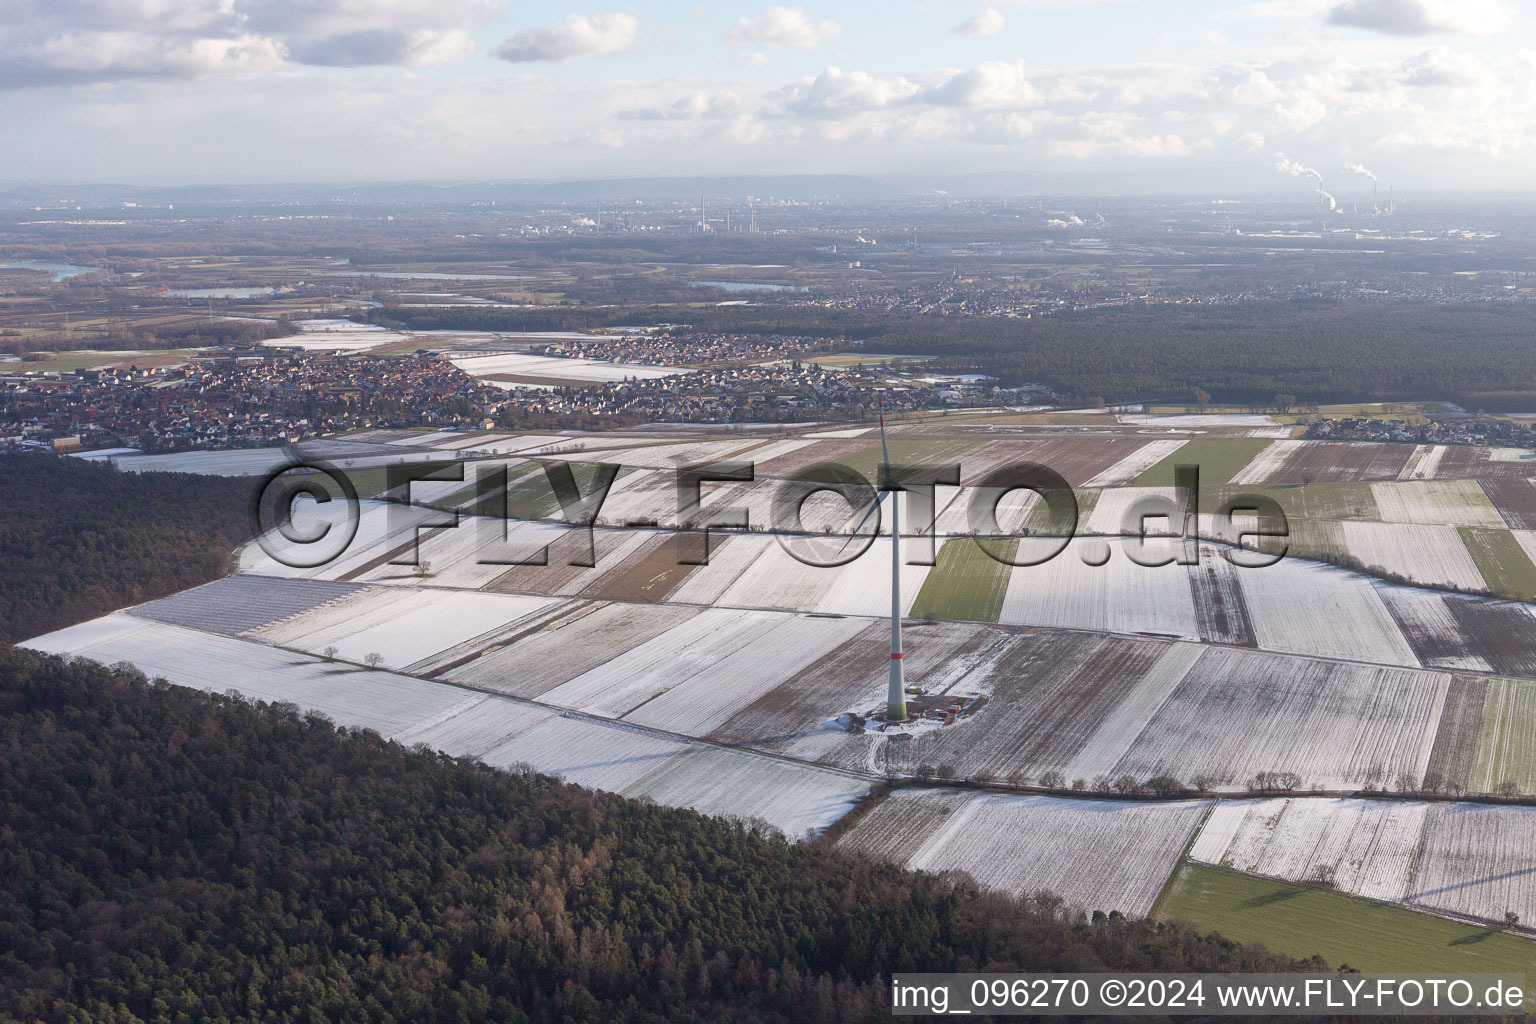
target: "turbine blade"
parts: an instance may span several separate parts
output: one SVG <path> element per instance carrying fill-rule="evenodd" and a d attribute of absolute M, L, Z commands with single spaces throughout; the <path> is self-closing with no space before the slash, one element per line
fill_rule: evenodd
<path fill-rule="evenodd" d="M 839 550 L 839 554 L 847 547 L 858 534 L 860 530 L 878 508 L 880 504 L 891 492 L 887 491 L 880 491 L 877 498 L 873 503 Z"/>
<path fill-rule="evenodd" d="M 880 403 L 879 425 L 882 449 L 883 473 L 882 486 L 889 485 L 892 481 L 890 465 L 883 416 L 883 396 Z"/>

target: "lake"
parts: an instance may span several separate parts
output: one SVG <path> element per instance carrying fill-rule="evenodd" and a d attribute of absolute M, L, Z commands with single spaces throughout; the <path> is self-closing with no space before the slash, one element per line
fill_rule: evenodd
<path fill-rule="evenodd" d="M 276 294 L 279 290 L 275 287 L 248 286 L 244 287 L 231 286 L 226 287 L 172 289 L 165 293 L 172 297 L 195 298 L 213 298 L 236 299 L 264 297 Z"/>
<path fill-rule="evenodd" d="M 439 280 L 448 281 L 471 280 L 494 281 L 532 279 L 530 275 L 420 272 L 392 272 L 357 270 L 318 270 L 310 272 L 315 276 L 368 277 L 407 280 Z"/>
<path fill-rule="evenodd" d="M 703 287 L 715 287 L 734 292 L 763 291 L 803 291 L 803 288 L 782 284 L 726 281 L 700 281 L 689 282 L 694 286 Z"/>
<path fill-rule="evenodd" d="M 21 269 L 45 272 L 51 274 L 51 280 L 55 281 L 96 271 L 103 268 L 54 263 L 42 262 L 20 261 L 22 262 L 0 263 L 0 269 Z"/>

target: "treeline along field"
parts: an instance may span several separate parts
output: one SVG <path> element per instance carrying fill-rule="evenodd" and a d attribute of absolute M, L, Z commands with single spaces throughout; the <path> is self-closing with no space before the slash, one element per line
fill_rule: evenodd
<path fill-rule="evenodd" d="M 253 480 L 184 474 L 120 472 L 108 464 L 36 454 L 0 456 L 0 643 L 12 643 L 224 576 L 233 550 L 253 534 L 249 509 Z"/>
<path fill-rule="evenodd" d="M 1198 388 L 1220 403 L 1269 404 L 1280 393 L 1305 403 L 1449 398 L 1471 409 L 1498 411 L 1536 406 L 1536 313 L 1528 304 L 1443 306 L 1420 303 L 1254 302 L 1228 307 L 1162 306 L 1072 312 L 1028 319 L 876 313 L 781 304 L 738 306 L 618 306 L 599 309 L 381 309 L 368 314 L 375 322 L 424 329 L 571 330 L 637 324 L 683 323 L 702 331 L 760 332 L 847 339 L 872 352 L 938 356 L 926 369 L 994 374 L 1006 385 L 1043 382 L 1074 401 L 1189 400 Z"/>
<path fill-rule="evenodd" d="M 292 709 L 148 683 L 138 673 L 10 649 L 0 652 L 0 868 L 0 1018 L 35 1020 L 647 1021 L 838 1021 L 887 1019 L 890 971 L 1296 970 L 1320 968 L 1173 924 L 1069 917 L 1054 900 L 979 894 L 968 881 L 908 873 L 880 862 L 761 835 L 741 824 L 599 794 L 529 773 L 509 773 L 397 745 Z"/>

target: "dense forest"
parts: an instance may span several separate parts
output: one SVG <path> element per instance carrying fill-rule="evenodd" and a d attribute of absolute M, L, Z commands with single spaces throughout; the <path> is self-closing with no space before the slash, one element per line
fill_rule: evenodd
<path fill-rule="evenodd" d="M 983 319 L 961 325 L 946 317 L 947 330 L 928 330 L 913 323 L 873 341 L 880 351 L 937 354 L 948 368 L 994 373 L 1010 383 L 1041 380 L 1079 402 L 1098 396 L 1110 401 L 1182 397 L 1198 387 L 1219 402 L 1267 404 L 1280 392 L 1313 402 L 1372 400 L 1444 399 L 1475 408 L 1521 393 L 1517 407 L 1530 408 L 1536 398 L 1536 316 L 1525 306 L 1328 303 L 1255 303 L 1228 307 L 1163 307 L 1063 314 L 1026 321 Z"/>
<path fill-rule="evenodd" d="M 1074 402 L 1184 400 L 1198 388 L 1222 403 L 1266 404 L 1283 392 L 1303 402 L 1440 399 L 1490 411 L 1532 407 L 1536 399 L 1536 314 L 1526 305 L 1437 305 L 1409 302 L 1256 302 L 1232 306 L 1151 306 L 1064 313 L 1031 319 L 879 313 L 773 304 L 679 308 L 674 306 L 539 309 L 514 311 L 475 308 L 422 311 L 387 308 L 369 313 L 374 321 L 423 329 L 566 330 L 632 324 L 684 322 L 700 330 L 726 330 L 840 338 L 871 352 L 937 356 L 934 369 L 993 374 L 1009 385 L 1044 382 Z"/>
<path fill-rule="evenodd" d="M 0 643 L 14 642 L 209 581 L 227 573 L 232 550 L 253 534 L 249 510 L 254 481 L 183 474 L 136 474 L 119 472 L 110 465 L 68 457 L 29 454 L 0 456 Z"/>
<path fill-rule="evenodd" d="M 888 974 L 900 970 L 1287 970 L 1318 967 L 1196 933 L 1183 925 L 1069 915 L 1052 897 L 1020 899 L 978 893 L 964 878 L 926 876 L 761 834 L 744 825 L 587 791 L 530 773 L 509 773 L 399 745 L 295 710 L 147 682 L 137 672 L 9 649 L 0 655 L 0 1018 L 48 1021 L 220 1020 L 313 1021 L 843 1021 L 888 1019 Z"/>

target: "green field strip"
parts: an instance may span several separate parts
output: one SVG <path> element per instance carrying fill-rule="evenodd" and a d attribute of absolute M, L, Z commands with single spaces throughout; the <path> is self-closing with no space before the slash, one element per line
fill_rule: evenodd
<path fill-rule="evenodd" d="M 1193 863 L 1190 859 L 1192 851 L 1206 825 L 1221 802 L 1219 799 L 1213 799 L 1207 805 L 1199 821 L 1188 837 L 1173 871 L 1165 881 L 1153 903 L 1147 917 L 1151 920 L 1166 920 L 1171 917 L 1165 911 L 1165 907 L 1172 898 L 1176 890 L 1181 888 L 1179 882 L 1182 870 Z"/>
<path fill-rule="evenodd" d="M 508 518 L 530 520 L 557 517 L 558 503 L 539 460 L 531 459 L 505 462 L 508 471 L 506 513 Z M 495 514 L 499 507 L 493 499 L 482 508 L 478 498 L 479 482 L 475 477 L 476 472 L 490 472 L 486 469 L 466 468 L 466 486 L 434 502 L 438 508 L 456 508 L 468 515 Z M 570 463 L 582 489 L 591 485 L 591 472 L 585 463 Z M 621 467 L 613 483 L 634 471 L 635 467 Z M 475 462 L 465 462 L 466 467 L 476 466 Z"/>
<path fill-rule="evenodd" d="M 1181 919 L 1235 941 L 1261 943 L 1274 951 L 1298 957 L 1320 956 L 1335 968 L 1345 964 L 1365 973 L 1407 974 L 1480 973 L 1530 973 L 1536 962 L 1536 943 L 1499 931 L 1460 923 L 1400 907 L 1376 903 L 1338 893 L 1185 862 L 1178 868 L 1157 912 L 1162 919 Z"/>
<path fill-rule="evenodd" d="M 945 542 L 909 613 L 912 618 L 996 622 L 1000 614 L 1012 567 L 991 557 L 975 542 L 964 537 Z M 1011 558 L 1017 548 L 1017 540 L 1000 540 L 993 543 Z"/>
<path fill-rule="evenodd" d="M 1509 530 L 1497 530 L 1460 527 L 1459 532 L 1463 542 L 1483 577 L 1490 593 L 1523 601 L 1536 599 L 1536 567 Z"/>
<path fill-rule="evenodd" d="M 1133 482 L 1133 486 L 1173 487 L 1175 467 L 1181 465 L 1195 465 L 1199 467 L 1202 490 L 1227 484 L 1231 478 L 1273 442 L 1269 439 L 1237 438 L 1203 438 L 1189 441 L 1168 457 L 1144 471 Z"/>
<path fill-rule="evenodd" d="M 1536 792 L 1536 684 L 1526 680 L 1490 679 L 1469 789 L 1475 793 L 1495 793 L 1503 782 L 1513 782 L 1521 795 Z"/>
<path fill-rule="evenodd" d="M 1345 520 L 1380 521 L 1380 512 L 1369 484 L 1356 482 L 1320 483 L 1305 485 L 1273 486 L 1228 484 L 1224 486 L 1208 486 L 1202 475 L 1199 512 L 1215 514 L 1228 499 L 1258 496 L 1270 497 L 1279 504 L 1289 519 L 1341 521 Z"/>
<path fill-rule="evenodd" d="M 556 496 L 541 463 L 535 463 L 533 469 L 518 477 L 514 471 L 514 482 L 509 482 L 506 510 L 508 518 L 522 520 L 561 518 L 563 514 Z M 594 463 L 572 462 L 570 466 L 578 488 L 584 493 L 593 487 L 597 472 Z M 614 479 L 614 484 L 636 468 L 622 466 Z"/>
<path fill-rule="evenodd" d="M 389 488 L 386 467 L 371 467 L 360 469 L 346 469 L 341 471 L 357 492 L 360 498 L 372 498 L 382 494 Z"/>

